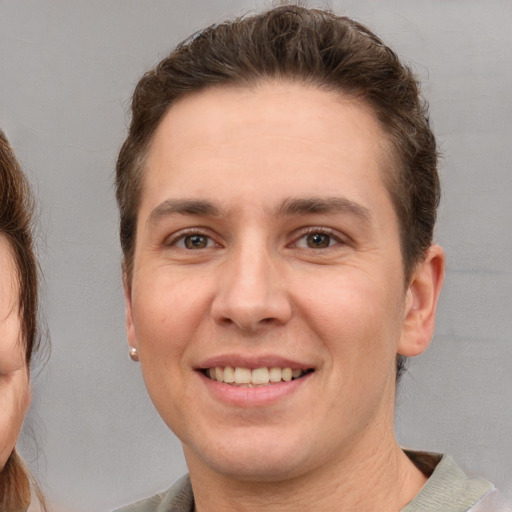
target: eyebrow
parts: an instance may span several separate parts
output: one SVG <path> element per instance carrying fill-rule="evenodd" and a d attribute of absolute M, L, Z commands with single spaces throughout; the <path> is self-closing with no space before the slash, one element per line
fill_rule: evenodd
<path fill-rule="evenodd" d="M 337 197 L 313 197 L 311 198 L 287 198 L 275 209 L 275 213 L 279 216 L 297 216 L 312 214 L 325 214 L 342 213 L 354 215 L 362 220 L 366 223 L 370 223 L 371 213 L 366 207 L 345 198 Z M 168 199 L 153 209 L 147 220 L 147 224 L 156 224 L 162 219 L 169 216 L 176 215 L 217 216 L 221 216 L 221 210 L 213 203 L 207 200 L 197 199 Z"/>
<path fill-rule="evenodd" d="M 277 213 L 281 216 L 291 216 L 296 215 L 344 213 L 353 215 L 361 219 L 366 223 L 370 223 L 371 216 L 369 210 L 362 205 L 342 197 L 335 197 L 319 198 L 314 197 L 310 198 L 287 198 L 278 208 Z"/>
<path fill-rule="evenodd" d="M 168 199 L 154 208 L 148 218 L 147 223 L 154 224 L 166 217 L 173 215 L 187 215 L 210 216 L 218 216 L 220 213 L 219 209 L 212 203 L 206 200 L 186 199 Z"/>

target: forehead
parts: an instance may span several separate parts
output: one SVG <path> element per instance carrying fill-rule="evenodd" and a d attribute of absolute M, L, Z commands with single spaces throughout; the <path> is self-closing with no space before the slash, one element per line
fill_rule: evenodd
<path fill-rule="evenodd" d="M 12 248 L 7 238 L 0 232 L 0 306 L 2 317 L 5 316 L 5 312 L 11 308 L 17 299 L 18 287 L 18 282 L 17 269 L 12 252 Z"/>
<path fill-rule="evenodd" d="M 12 252 L 12 248 L 9 242 L 5 236 L 0 233 L 0 345 L 4 347 L 9 345 L 10 339 L 17 340 L 19 333 L 19 282 L 17 268 Z"/>
<path fill-rule="evenodd" d="M 264 82 L 250 88 L 218 87 L 191 94 L 181 99 L 170 109 L 157 128 L 150 145 L 146 160 L 142 199 L 148 189 L 163 190 L 163 184 L 172 180 L 174 186 L 185 185 L 201 188 L 201 182 L 221 175 L 230 189 L 235 181 L 240 191 L 265 178 L 271 178 L 275 188 L 292 190 L 298 185 L 309 179 L 315 182 L 324 174 L 338 175 L 341 181 L 344 170 L 357 166 L 359 174 L 354 180 L 367 181 L 370 176 L 380 178 L 379 184 L 383 185 L 382 173 L 387 166 L 388 140 L 368 107 L 360 101 L 350 97 L 293 82 Z"/>

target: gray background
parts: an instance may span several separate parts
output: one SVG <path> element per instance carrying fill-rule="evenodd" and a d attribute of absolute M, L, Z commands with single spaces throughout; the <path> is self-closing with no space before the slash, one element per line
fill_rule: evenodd
<path fill-rule="evenodd" d="M 147 396 L 137 366 L 128 360 L 124 331 L 124 316 L 112 175 L 117 152 L 125 134 L 128 99 L 139 76 L 168 53 L 179 40 L 205 25 L 270 3 L 238 0 L 137 1 L 0 0 L 0 121 L 28 173 L 40 202 L 41 259 L 45 280 L 44 310 L 53 345 L 50 361 L 35 380 L 34 401 L 22 441 L 23 450 L 52 501 L 74 512 L 105 511 L 165 488 L 186 469 L 179 445 L 156 414 Z M 512 136 L 512 1 L 349 1 L 329 3 L 336 9 L 368 24 L 412 64 L 423 81 L 439 143 L 445 155 L 441 168 L 444 191 L 437 236 L 448 254 L 448 272 L 434 342 L 428 353 L 414 362 L 402 384 L 397 415 L 397 434 L 404 445 L 452 453 L 467 471 L 485 476 L 512 491 L 512 206 L 511 150 Z"/>

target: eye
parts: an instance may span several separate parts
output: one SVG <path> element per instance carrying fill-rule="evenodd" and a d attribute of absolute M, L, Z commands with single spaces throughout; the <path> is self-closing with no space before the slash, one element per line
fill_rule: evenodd
<path fill-rule="evenodd" d="M 316 229 L 315 229 L 299 237 L 293 244 L 294 247 L 305 249 L 323 249 L 331 247 L 340 243 L 340 239 L 331 233 Z"/>
<path fill-rule="evenodd" d="M 213 241 L 209 236 L 199 233 L 190 233 L 188 234 L 183 234 L 175 239 L 171 244 L 172 245 L 181 249 L 192 250 L 196 250 L 209 248 L 214 247 L 218 247 L 218 244 Z"/>
<path fill-rule="evenodd" d="M 317 233 L 311 234 L 306 236 L 306 245 L 310 248 L 323 248 L 331 246 L 331 236 L 323 233 Z"/>

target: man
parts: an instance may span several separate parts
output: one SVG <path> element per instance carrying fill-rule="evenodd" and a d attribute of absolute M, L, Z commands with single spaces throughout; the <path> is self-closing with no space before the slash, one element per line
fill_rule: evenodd
<path fill-rule="evenodd" d="M 466 478 L 449 457 L 402 451 L 394 436 L 395 387 L 405 358 L 424 352 L 433 334 L 436 306 L 444 275 L 444 252 L 431 241 L 439 198 L 436 145 L 414 76 L 376 36 L 356 22 L 321 11 L 284 5 L 267 12 L 209 28 L 184 43 L 141 79 L 134 94 L 132 124 L 117 165 L 117 198 L 120 207 L 128 336 L 132 358 L 140 361 L 148 391 L 160 415 L 182 443 L 190 474 L 164 493 L 124 509 L 128 511 L 306 510 L 415 511 L 495 510 L 500 497 L 488 481 Z"/>

